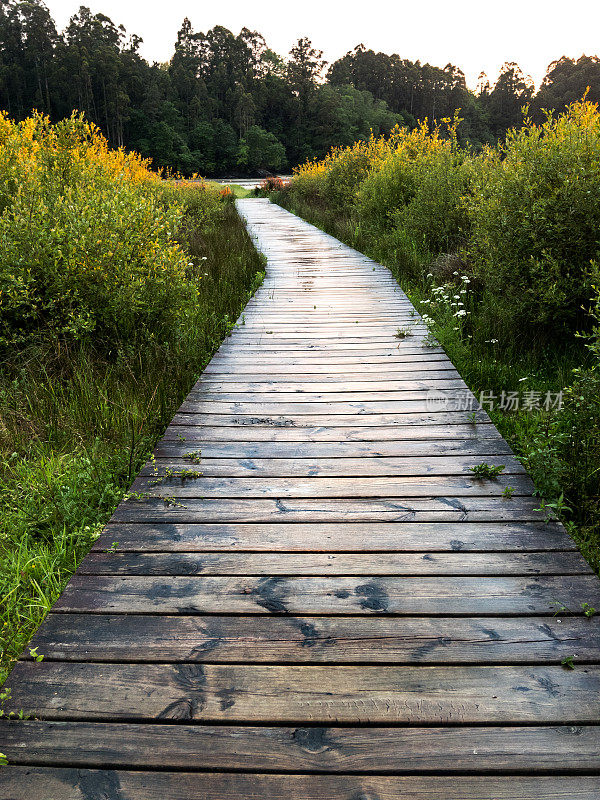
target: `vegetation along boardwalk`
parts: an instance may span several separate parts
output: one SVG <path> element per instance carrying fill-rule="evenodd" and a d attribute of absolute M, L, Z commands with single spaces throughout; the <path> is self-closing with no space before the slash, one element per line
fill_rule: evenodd
<path fill-rule="evenodd" d="M 30 645 L 43 661 L 25 655 L 9 678 L 6 710 L 23 710 L 31 718 L 2 723 L 0 742 L 10 764 L 0 770 L 0 797 L 15 800 L 401 800 L 596 800 L 600 795 L 600 626 L 586 605 L 600 607 L 600 584 L 561 527 L 539 511 L 531 481 L 483 411 L 465 409 L 466 387 L 442 349 L 428 346 L 424 326 L 387 270 L 266 200 L 245 200 L 238 206 L 269 263 L 265 282 L 180 409 L 149 462 Z M 498 477 L 478 478 L 470 469 L 480 464 L 505 468 Z M 432 390 L 442 392 L 446 402 L 432 402 Z"/>

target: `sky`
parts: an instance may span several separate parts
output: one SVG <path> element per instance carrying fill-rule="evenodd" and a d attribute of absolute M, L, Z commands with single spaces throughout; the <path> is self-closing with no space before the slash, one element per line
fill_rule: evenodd
<path fill-rule="evenodd" d="M 516 61 L 539 87 L 549 63 L 563 56 L 600 55 L 600 2 L 596 0 L 541 0 L 506 0 L 492 3 L 487 0 L 410 0 L 363 0 L 357 1 L 304 0 L 292 3 L 280 0 L 220 0 L 209 2 L 197 0 L 171 0 L 154 4 L 145 0 L 45 0 L 60 30 L 82 3 L 142 37 L 141 53 L 149 61 L 167 61 L 172 54 L 177 32 L 184 17 L 190 17 L 194 30 L 205 32 L 215 25 L 225 26 L 236 34 L 244 26 L 262 33 L 269 47 L 284 56 L 299 37 L 308 36 L 331 63 L 362 42 L 368 48 L 443 67 L 450 62 L 464 70 L 469 87 L 475 88 L 480 71 L 485 71 L 493 83 L 504 61 Z"/>

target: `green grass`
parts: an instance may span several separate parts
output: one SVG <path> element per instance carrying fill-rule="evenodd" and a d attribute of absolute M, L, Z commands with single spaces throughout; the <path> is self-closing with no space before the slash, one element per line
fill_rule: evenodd
<path fill-rule="evenodd" d="M 233 194 L 236 199 L 243 199 L 255 196 L 253 189 L 248 189 L 242 186 L 235 184 L 230 184 L 229 187 Z"/>
<path fill-rule="evenodd" d="M 232 194 L 235 199 L 244 199 L 255 196 L 253 189 L 248 189 L 240 185 L 236 184 L 223 184 L 216 181 L 207 181 L 208 185 L 213 185 L 224 188 L 228 188 Z"/>
<path fill-rule="evenodd" d="M 221 341 L 230 331 L 244 304 L 263 278 L 264 260 L 255 250 L 231 202 L 223 204 L 219 218 L 208 223 L 196 214 L 191 199 L 188 217 L 181 235 L 182 244 L 197 267 L 200 291 L 200 311 L 174 344 L 155 342 L 141 350 L 129 351 L 125 348 L 108 355 L 101 355 L 88 346 L 68 347 L 55 341 L 6 355 L 0 363 L 0 675 L 2 681 L 115 508 L 171 418 Z"/>

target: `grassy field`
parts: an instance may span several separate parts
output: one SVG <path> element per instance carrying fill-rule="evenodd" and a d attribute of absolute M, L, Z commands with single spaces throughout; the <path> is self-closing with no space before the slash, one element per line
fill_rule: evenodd
<path fill-rule="evenodd" d="M 540 498 L 541 514 L 557 512 L 594 568 L 600 572 L 600 315 L 597 229 L 600 213 L 596 200 L 600 187 L 600 115 L 595 104 L 581 103 L 541 126 L 530 123 L 521 131 L 509 134 L 506 144 L 476 155 L 458 147 L 454 120 L 445 131 L 422 126 L 411 133 L 400 129 L 388 139 L 376 139 L 332 152 L 325 161 L 305 164 L 286 188 L 271 195 L 275 201 L 390 268 L 429 326 L 431 338 L 441 343 L 462 375 L 532 475 Z"/>
<path fill-rule="evenodd" d="M 123 495 L 175 411 L 261 281 L 265 263 L 254 248 L 234 208 L 231 194 L 223 195 L 218 187 L 159 183 L 140 166 L 114 163 L 98 141 L 82 144 L 91 134 L 75 124 L 61 132 L 48 133 L 42 151 L 23 160 L 22 173 L 1 156 L 9 148 L 21 154 L 30 139 L 23 131 L 10 130 L 0 142 L 0 177 L 4 191 L 2 220 L 15 239 L 22 220 L 23 189 L 35 169 L 39 184 L 49 185 L 57 167 L 50 155 L 77 147 L 84 153 L 85 169 L 52 187 L 44 202 L 57 205 L 52 222 L 32 214 L 40 226 L 62 226 L 61 241 L 77 237 L 70 253 L 44 250 L 44 271 L 12 305 L 13 325 L 3 328 L 4 344 L 0 362 L 0 681 L 4 678 Z M 120 240 L 139 230 L 141 206 L 151 235 L 140 244 L 139 252 L 115 252 Z M 84 290 L 99 272 L 80 274 L 83 266 L 89 270 L 93 259 L 103 270 L 99 287 L 107 291 L 100 308 L 95 292 L 87 300 Z M 14 275 L 7 253 L 12 244 L 8 235 L 0 246 L 0 278 L 5 292 Z M 116 293 L 123 293 L 129 309 L 137 304 L 137 314 L 129 327 L 118 306 Z M 86 228 L 97 224 L 89 245 L 83 244 L 85 233 L 76 228 L 87 214 Z M 74 206 L 73 218 L 59 216 L 66 195 Z M 106 217 L 100 198 L 90 204 L 90 186 L 108 202 Z M 176 264 L 165 287 L 160 276 Z M 43 284 L 43 276 L 55 270 L 53 284 Z M 114 315 L 102 316 L 113 302 L 117 309 Z M 33 235 L 53 237 L 52 231 L 36 230 Z M 174 306 L 164 320 L 162 305 Z M 23 311 L 26 298 L 32 299 L 27 315 Z M 120 260 L 109 273 L 111 258 Z M 152 273 L 161 259 L 161 274 Z M 60 331 L 53 323 L 62 314 Z"/>

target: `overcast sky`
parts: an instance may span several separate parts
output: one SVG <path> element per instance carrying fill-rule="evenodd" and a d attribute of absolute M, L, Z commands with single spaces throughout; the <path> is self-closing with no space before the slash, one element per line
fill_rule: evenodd
<path fill-rule="evenodd" d="M 101 12 L 145 40 L 140 51 L 150 61 L 166 61 L 171 57 L 177 32 L 184 17 L 189 17 L 195 30 L 204 32 L 218 23 L 237 33 L 244 26 L 262 33 L 271 48 L 284 56 L 299 37 L 308 35 L 330 63 L 362 41 L 366 47 L 443 67 L 450 61 L 464 70 L 469 86 L 474 87 L 482 69 L 494 81 L 504 61 L 517 61 L 539 86 L 549 63 L 563 55 L 578 57 L 582 54 L 592 55 L 600 53 L 600 2 L 596 0 L 561 0 L 506 0 L 492 3 L 485 0 L 409 0 L 383 0 L 332 2 L 328 0 L 304 0 L 297 2 L 278 0 L 218 0 L 210 2 L 195 0 L 167 0 L 157 4 L 143 0 L 87 0 L 93 12 Z M 81 4 L 80 0 L 45 0 L 60 30 Z"/>

